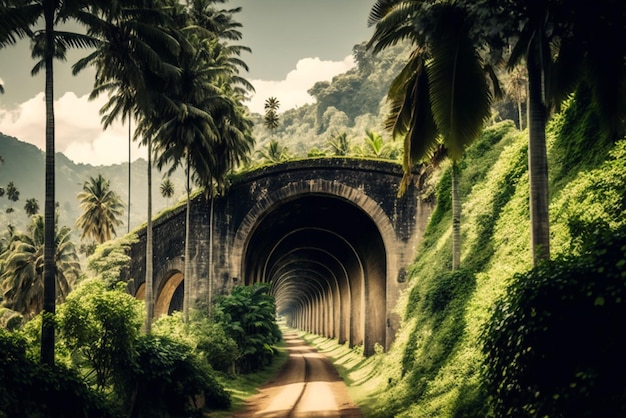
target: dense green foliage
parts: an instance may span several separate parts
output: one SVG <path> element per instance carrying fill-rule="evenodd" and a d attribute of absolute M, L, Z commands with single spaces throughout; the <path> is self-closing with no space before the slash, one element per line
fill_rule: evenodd
<path fill-rule="evenodd" d="M 89 389 L 76 372 L 62 365 L 56 365 L 52 367 L 41 364 L 28 355 L 26 340 L 18 334 L 8 332 L 0 327 L 0 376 L 0 417 L 5 418 L 19 417 L 32 418 L 55 417 L 61 418 L 96 417 L 112 417 L 116 416 L 108 406 L 103 396 Z"/>
<path fill-rule="evenodd" d="M 74 365 L 80 369 L 85 369 L 90 382 L 100 389 L 112 385 L 120 393 L 125 389 L 123 381 L 132 364 L 136 341 L 139 336 L 141 324 L 141 303 L 125 292 L 125 286 L 121 283 L 112 290 L 106 289 L 102 281 L 88 280 L 71 293 L 66 302 L 59 306 L 57 317 L 60 348 L 67 350 Z"/>
<path fill-rule="evenodd" d="M 215 378 L 212 371 L 208 365 L 200 360 L 188 345 L 170 337 L 151 335 L 144 335 L 137 342 L 137 357 L 132 381 L 134 390 L 125 396 L 133 403 L 131 415 L 139 417 L 159 417 L 202 416 L 201 408 L 206 405 L 213 409 L 222 409 L 231 405 L 229 396 Z"/>
<path fill-rule="evenodd" d="M 171 315 L 160 317 L 153 325 L 153 334 L 162 336 L 172 337 L 185 342 L 190 346 L 194 348 L 194 352 L 214 369 L 223 372 L 230 372 L 239 356 L 239 349 L 237 344 L 226 332 L 224 323 L 212 321 L 204 314 L 197 310 L 193 310 L 190 315 L 191 321 L 186 325 L 183 320 L 182 312 L 175 312 Z"/>
<path fill-rule="evenodd" d="M 228 335 L 236 342 L 239 349 L 239 356 L 236 363 L 239 370 L 245 373 L 261 369 L 270 362 L 275 353 L 273 345 L 281 340 L 281 333 L 275 321 L 276 309 L 273 297 L 269 295 L 269 286 L 265 284 L 256 284 L 252 286 L 241 286 L 235 287 L 230 295 L 223 297 L 218 301 L 215 311 L 216 320 L 222 323 Z"/>
<path fill-rule="evenodd" d="M 624 391 L 626 371 L 626 341 L 622 336 L 623 323 L 626 313 L 626 229 L 615 231 L 590 227 L 582 238 L 581 255 L 565 256 L 541 265 L 529 272 L 515 275 L 507 288 L 504 296 L 496 302 L 482 338 L 485 361 L 484 381 L 496 416 L 589 416 L 619 416 L 626 413 L 626 395 Z"/>

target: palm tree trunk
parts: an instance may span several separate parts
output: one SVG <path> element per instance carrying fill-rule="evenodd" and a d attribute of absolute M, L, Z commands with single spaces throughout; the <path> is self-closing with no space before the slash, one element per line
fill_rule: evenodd
<path fill-rule="evenodd" d="M 209 228 L 209 239 L 208 270 L 208 312 L 209 318 L 211 318 L 212 312 L 213 285 L 213 238 L 214 202 L 214 198 L 213 189 L 211 185 L 209 193 L 210 193 L 210 205 Z"/>
<path fill-rule="evenodd" d="M 43 364 L 54 365 L 55 336 L 54 319 L 56 298 L 55 267 L 54 257 L 55 251 L 55 127 L 54 104 L 53 71 L 54 41 L 54 16 L 55 6 L 53 0 L 44 0 L 45 36 L 46 36 L 45 67 L 46 137 L 45 175 L 44 252 L 44 280 L 43 312 L 40 359 Z"/>
<path fill-rule="evenodd" d="M 152 176 L 151 139 L 148 137 L 148 171 L 147 175 L 148 189 L 148 204 L 147 202 L 148 217 L 146 231 L 146 274 L 145 281 L 146 291 L 145 296 L 146 310 L 145 329 L 146 333 L 151 333 L 151 325 L 154 314 L 154 303 L 153 280 L 153 264 L 152 219 Z"/>
<path fill-rule="evenodd" d="M 533 265 L 537 265 L 542 260 L 550 259 L 549 210 L 548 167 L 545 132 L 546 120 L 546 110 L 543 99 L 544 83 L 540 56 L 539 41 L 534 41 L 531 46 L 537 52 L 528 54 L 528 117 L 529 139 L 528 157 L 529 171 L 530 195 L 531 243 L 533 257 Z"/>
<path fill-rule="evenodd" d="M 130 233 L 131 207 L 131 115 L 129 112 L 128 117 L 128 196 L 127 219 L 127 232 Z"/>
<path fill-rule="evenodd" d="M 523 118 L 522 105 L 522 101 L 518 101 L 517 105 L 518 109 L 518 122 L 519 130 L 523 130 Z"/>
<path fill-rule="evenodd" d="M 190 249 L 189 243 L 190 235 L 190 157 L 188 153 L 187 158 L 187 164 L 186 173 L 187 177 L 186 182 L 186 190 L 187 194 L 186 211 L 185 233 L 184 264 L 184 279 L 183 281 L 184 289 L 183 310 L 184 322 L 188 323 L 189 318 L 190 298 L 192 283 L 190 271 L 190 259 L 189 261 Z"/>
<path fill-rule="evenodd" d="M 452 210 L 452 269 L 456 270 L 460 267 L 461 244 L 460 232 L 461 216 L 461 206 L 459 194 L 459 169 L 457 161 L 453 161 L 451 174 L 452 186 L 451 188 Z"/>

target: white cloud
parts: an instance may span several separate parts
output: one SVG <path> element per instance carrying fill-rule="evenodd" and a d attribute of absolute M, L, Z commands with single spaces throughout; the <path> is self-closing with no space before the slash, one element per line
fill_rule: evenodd
<path fill-rule="evenodd" d="M 67 92 L 55 102 L 55 150 L 62 153 L 75 162 L 96 165 L 107 165 L 128 161 L 128 127 L 117 121 L 104 132 L 101 124 L 99 110 L 106 101 L 107 97 L 102 97 L 90 102 L 87 95 L 78 97 L 72 92 Z M 251 80 L 257 92 L 247 104 L 252 112 L 263 113 L 265 100 L 269 97 L 275 97 L 280 101 L 280 112 L 315 101 L 307 92 L 317 81 L 329 81 L 336 75 L 346 72 L 355 65 L 352 56 L 347 56 L 343 61 L 323 61 L 318 58 L 305 58 L 298 61 L 296 68 L 288 73 L 283 81 Z M 43 150 L 45 149 L 45 106 L 44 93 L 42 92 L 11 110 L 0 107 L 0 132 L 32 144 Z M 146 149 L 134 142 L 131 156 L 133 160 L 147 157 Z"/>
<path fill-rule="evenodd" d="M 264 102 L 269 97 L 275 97 L 279 100 L 280 106 L 280 112 L 306 104 L 314 102 L 314 98 L 310 96 L 307 92 L 317 81 L 329 81 L 335 76 L 347 71 L 356 65 L 351 55 L 340 61 L 323 61 L 318 58 L 305 58 L 298 61 L 295 69 L 289 72 L 284 80 L 279 81 L 251 80 L 256 92 L 249 102 L 246 103 L 252 112 L 262 114 L 264 113 Z"/>
<path fill-rule="evenodd" d="M 94 165 L 108 165 L 128 160 L 128 130 L 122 123 L 116 122 L 104 132 L 100 122 L 99 110 L 106 100 L 106 96 L 90 102 L 86 96 L 77 97 L 73 92 L 67 92 L 55 102 L 55 150 L 64 154 L 72 160 L 78 163 L 88 163 Z M 6 135 L 13 136 L 21 140 L 32 144 L 43 150 L 45 149 L 45 102 L 43 93 L 39 93 L 31 99 L 23 103 L 13 110 L 0 109 L 0 131 Z M 145 149 L 137 149 L 137 144 L 133 144 L 132 158 L 145 157 Z"/>

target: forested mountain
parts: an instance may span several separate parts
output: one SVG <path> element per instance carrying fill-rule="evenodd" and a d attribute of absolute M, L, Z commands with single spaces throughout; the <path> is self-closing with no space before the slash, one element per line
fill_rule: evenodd
<path fill-rule="evenodd" d="M 6 225 L 12 224 L 22 231 L 30 221 L 24 209 L 26 199 L 36 198 L 40 208 L 39 213 L 43 214 L 44 200 L 44 165 L 45 153 L 33 145 L 23 142 L 18 139 L 4 135 L 0 131 L 0 154 L 5 162 L 0 167 L 0 187 L 6 188 L 9 182 L 13 182 L 19 193 L 19 201 L 11 202 L 6 195 L 0 198 L 0 229 L 4 232 Z M 76 196 L 86 181 L 100 174 L 110 181 L 112 190 L 119 194 L 126 207 L 128 200 L 128 163 L 105 166 L 94 166 L 86 164 L 76 164 L 60 153 L 56 154 L 56 198 L 59 208 L 60 224 L 74 228 L 74 223 L 80 214 L 79 202 Z M 131 186 L 131 229 L 146 221 L 147 209 L 147 161 L 140 159 L 133 162 L 131 166 L 132 179 Z M 184 195 L 184 184 L 182 171 L 173 175 L 172 179 L 175 189 L 174 197 L 169 200 L 160 196 L 160 175 L 156 170 L 153 174 L 153 210 L 155 214 Z M 124 234 L 127 230 L 127 211 L 125 206 L 123 220 L 124 224 L 117 229 L 118 235 Z M 13 208 L 13 213 L 7 213 L 7 208 Z"/>
<path fill-rule="evenodd" d="M 386 140 L 390 140 L 383 128 L 385 98 L 389 84 L 401 68 L 409 50 L 405 45 L 398 45 L 386 51 L 373 55 L 365 49 L 365 43 L 354 46 L 353 51 L 356 66 L 345 73 L 335 76 L 331 82 L 318 82 L 307 92 L 316 99 L 314 103 L 280 112 L 280 124 L 273 132 L 263 126 L 263 115 L 254 114 L 257 149 L 263 148 L 272 139 L 287 147 L 291 156 L 305 156 L 313 149 L 324 150 L 331 139 L 339 134 L 346 133 L 352 146 L 361 145 L 366 135 L 365 130 L 371 130 L 382 135 Z"/>

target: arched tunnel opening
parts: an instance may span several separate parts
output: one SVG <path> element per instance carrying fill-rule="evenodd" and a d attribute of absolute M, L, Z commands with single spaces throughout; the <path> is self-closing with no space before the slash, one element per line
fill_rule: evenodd
<path fill-rule="evenodd" d="M 376 224 L 364 210 L 345 198 L 321 193 L 313 193 L 286 199 L 273 205 L 257 222 L 247 241 L 242 262 L 244 284 L 268 283 L 272 294 L 276 300 L 278 314 L 284 316 L 289 326 L 337 339 L 340 343 L 349 342 L 350 346 L 363 345 L 364 354 L 373 354 L 376 343 L 386 346 L 387 300 L 387 256 L 382 236 Z"/>

